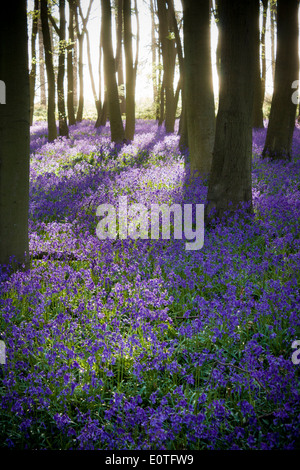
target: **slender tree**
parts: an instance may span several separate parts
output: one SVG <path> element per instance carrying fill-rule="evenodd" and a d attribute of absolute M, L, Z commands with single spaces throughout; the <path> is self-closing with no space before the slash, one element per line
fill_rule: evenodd
<path fill-rule="evenodd" d="M 221 31 L 220 58 L 221 56 L 220 77 L 219 108 L 216 123 L 216 132 L 211 172 L 209 177 L 207 201 L 205 213 L 207 223 L 215 216 L 222 217 L 226 211 L 235 211 L 241 203 L 247 203 L 251 212 L 252 208 L 252 194 L 251 171 L 252 147 L 252 110 L 254 87 L 254 76 L 256 20 L 256 10 L 259 0 L 220 0 L 218 5 L 219 25 Z"/>
<path fill-rule="evenodd" d="M 291 148 L 296 115 L 296 111 L 297 103 L 293 102 L 292 97 L 292 83 L 299 78 L 299 61 L 298 42 L 299 38 L 298 25 L 298 18 L 299 0 L 278 0 L 277 5 L 277 47 L 274 90 L 270 113 L 266 139 L 262 157 L 269 157 L 275 159 L 291 160 Z"/>
<path fill-rule="evenodd" d="M 111 132 L 111 140 L 117 143 L 121 143 L 125 140 L 125 135 L 120 111 L 118 89 L 116 77 L 115 59 L 113 53 L 111 19 L 111 5 L 110 0 L 101 0 L 102 18 L 101 24 L 102 42 L 104 65 L 104 78 L 107 95 L 107 101 Z"/>
<path fill-rule="evenodd" d="M 185 72 L 184 80 L 185 88 L 185 108 L 187 123 L 188 142 L 190 155 L 191 171 L 193 174 L 197 173 L 203 176 L 208 175 L 211 167 L 215 128 L 215 113 L 212 74 L 210 33 L 210 15 L 209 0 L 198 0 L 198 3 L 191 0 L 183 0 L 184 34 Z"/>
<path fill-rule="evenodd" d="M 116 66 L 118 81 L 118 85 L 120 106 L 121 114 L 125 114 L 126 111 L 125 96 L 124 71 L 123 62 L 122 46 L 124 25 L 123 14 L 124 4 L 124 0 L 115 0 L 115 10 L 116 32 L 117 37 L 116 44 Z"/>
<path fill-rule="evenodd" d="M 45 78 L 45 66 L 44 51 L 43 36 L 41 18 L 39 14 L 38 24 L 38 28 L 39 48 L 39 75 L 40 97 L 40 105 L 46 107 L 47 105 L 46 95 Z"/>
<path fill-rule="evenodd" d="M 263 8 L 263 18 L 261 36 L 261 46 L 262 66 L 261 81 L 262 91 L 261 96 L 262 102 L 262 106 L 263 106 L 265 94 L 266 82 L 266 69 L 267 71 L 266 62 L 266 34 L 267 20 L 268 4 L 268 0 L 262 0 Z"/>
<path fill-rule="evenodd" d="M 65 0 L 59 0 L 59 15 L 60 21 L 58 26 L 49 11 L 49 17 L 52 24 L 58 36 L 59 40 L 58 48 L 59 50 L 57 81 L 57 100 L 58 108 L 59 130 L 59 136 L 69 136 L 69 132 L 67 122 L 65 103 L 64 83 L 65 71 L 65 63 L 66 41 L 66 30 L 65 7 Z"/>
<path fill-rule="evenodd" d="M 55 140 L 57 136 L 57 130 L 55 116 L 55 75 L 54 71 L 52 49 L 50 33 L 49 25 L 48 20 L 48 9 L 47 0 L 41 0 L 40 6 L 41 10 L 41 15 L 43 38 L 44 45 L 45 51 L 45 62 L 47 75 L 48 87 L 48 103 L 47 108 L 48 130 L 48 140 L 51 141 Z"/>
<path fill-rule="evenodd" d="M 276 23 L 277 9 L 276 4 L 276 0 L 270 0 L 270 20 L 271 40 L 271 55 L 272 67 L 271 67 L 273 83 L 274 85 L 275 73 L 275 58 L 276 60 L 275 53 L 275 37 Z"/>
<path fill-rule="evenodd" d="M 134 138 L 135 126 L 135 97 L 136 75 L 136 69 L 133 60 L 132 34 L 131 13 L 131 0 L 123 0 L 123 7 L 124 29 L 124 47 L 125 53 L 126 75 L 126 116 L 125 135 L 125 139 L 129 141 Z"/>
<path fill-rule="evenodd" d="M 0 104 L 0 237 L 0 265 L 9 265 L 13 258 L 17 266 L 29 268 L 28 221 L 29 199 L 29 152 L 30 130 L 30 98 L 27 41 L 27 21 L 26 0 L 20 0 L 16 2 L 7 2 L 5 6 L 5 14 L 0 15 L 0 76 L 6 85 L 6 104 Z"/>
<path fill-rule="evenodd" d="M 68 35 L 67 58 L 67 106 L 69 125 L 73 125 L 76 121 L 75 117 L 74 102 L 74 74 L 73 70 L 74 66 L 74 46 L 75 42 L 74 37 L 74 3 L 70 0 L 69 3 L 69 16 Z"/>
<path fill-rule="evenodd" d="M 87 25 L 89 18 L 93 2 L 93 0 L 90 0 L 86 16 L 84 18 L 82 15 L 82 27 L 80 30 L 78 16 L 78 11 L 80 7 L 80 0 L 75 1 L 75 7 L 74 11 L 76 30 L 78 42 L 78 46 L 79 52 L 78 51 L 79 59 L 78 63 L 79 85 L 79 99 L 77 112 L 76 119 L 77 122 L 81 122 L 83 118 L 84 98 L 84 88 L 83 67 L 83 48 L 84 36 L 87 30 Z"/>
<path fill-rule="evenodd" d="M 35 95 L 36 73 L 37 54 L 36 53 L 36 39 L 38 31 L 39 7 L 39 0 L 34 0 L 34 10 L 32 13 L 32 22 L 31 45 L 31 59 L 30 82 L 30 125 L 34 124 L 33 123 L 34 105 Z"/>
<path fill-rule="evenodd" d="M 155 9 L 153 0 L 150 0 L 151 27 L 151 47 L 152 69 L 152 78 L 153 96 L 153 100 L 155 111 L 155 116 L 158 117 L 158 91 L 157 68 L 157 41 L 156 37 L 155 18 Z"/>
<path fill-rule="evenodd" d="M 161 45 L 163 68 L 163 81 L 161 89 L 161 102 L 163 106 L 164 96 L 165 98 L 165 124 L 166 132 L 169 133 L 174 132 L 176 109 L 174 90 L 174 78 L 176 54 L 175 41 L 172 18 L 166 4 L 166 0 L 157 0 L 157 11 L 159 22 L 159 37 Z"/>
<path fill-rule="evenodd" d="M 263 103 L 262 94 L 262 82 L 261 78 L 260 55 L 260 13 L 259 2 L 256 5 L 256 18 L 255 45 L 255 51 L 254 74 L 254 94 L 252 114 L 252 126 L 255 128 L 263 128 L 263 114 L 262 107 Z"/>

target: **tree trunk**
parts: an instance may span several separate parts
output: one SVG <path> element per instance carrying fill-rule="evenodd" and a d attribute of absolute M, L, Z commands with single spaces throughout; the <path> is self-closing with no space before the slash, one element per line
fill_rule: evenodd
<path fill-rule="evenodd" d="M 255 43 L 255 52 L 254 75 L 254 94 L 252 116 L 252 124 L 253 128 L 263 128 L 264 126 L 263 122 L 262 99 L 262 85 L 260 67 L 260 26 L 259 28 L 260 20 L 260 9 L 259 2 L 256 6 L 256 20 Z"/>
<path fill-rule="evenodd" d="M 126 116 L 125 135 L 125 139 L 129 141 L 133 140 L 134 136 L 135 128 L 135 77 L 133 60 L 132 39 L 131 11 L 131 0 L 123 0 L 123 7 L 124 29 L 124 49 L 125 53 L 126 73 Z"/>
<path fill-rule="evenodd" d="M 275 60 L 276 62 L 275 53 L 275 38 L 276 18 L 276 5 L 272 0 L 270 3 L 270 19 L 271 39 L 271 53 L 272 69 L 271 67 L 272 73 L 273 84 L 274 86 L 275 74 Z"/>
<path fill-rule="evenodd" d="M 71 2 L 69 2 L 69 25 L 68 29 L 69 33 L 69 44 L 67 50 L 67 80 L 68 86 L 67 91 L 68 89 L 67 98 L 67 105 L 69 125 L 73 125 L 76 123 L 74 107 L 74 81 L 73 70 L 74 62 L 73 58 L 74 52 L 74 12 L 73 7 Z"/>
<path fill-rule="evenodd" d="M 278 0 L 277 5 L 277 47 L 274 90 L 270 113 L 269 122 L 265 144 L 263 152 L 263 157 L 269 157 L 275 159 L 281 159 L 290 160 L 293 134 L 295 123 L 297 103 L 292 101 L 292 83 L 299 78 L 298 27 L 298 16 L 299 0 Z"/>
<path fill-rule="evenodd" d="M 124 74 L 123 65 L 122 44 L 123 30 L 123 7 L 124 9 L 123 0 L 117 0 L 116 11 L 115 17 L 116 23 L 117 44 L 116 51 L 116 67 L 118 79 L 118 85 L 120 106 L 121 114 L 125 114 L 126 110 L 125 97 Z"/>
<path fill-rule="evenodd" d="M 154 5 L 153 0 L 150 0 L 151 25 L 151 44 L 152 66 L 152 80 L 153 96 L 153 100 L 155 111 L 155 116 L 157 116 L 158 96 L 157 73 L 157 43 L 155 31 L 155 16 Z"/>
<path fill-rule="evenodd" d="M 78 44 L 78 50 L 79 60 L 78 64 L 79 86 L 79 98 L 76 119 L 77 122 L 81 122 L 83 118 L 84 96 L 83 72 L 83 41 L 84 37 L 82 32 L 81 34 L 77 32 Z"/>
<path fill-rule="evenodd" d="M 266 30 L 267 18 L 268 4 L 268 0 L 262 0 L 263 6 L 263 19 L 261 37 L 261 42 L 262 50 L 261 48 L 262 62 L 262 75 L 261 79 L 262 93 L 261 91 L 262 106 L 263 108 L 265 94 L 266 82 Z"/>
<path fill-rule="evenodd" d="M 0 104 L 0 244 L 0 264 L 8 266 L 12 262 L 15 267 L 29 268 L 28 218 L 29 204 L 29 154 L 30 132 L 30 98 L 28 64 L 27 35 L 27 21 L 26 0 L 20 0 L 16 2 L 6 2 L 5 7 L 5 14 L 0 14 L 0 76 L 6 85 L 6 104 Z"/>
<path fill-rule="evenodd" d="M 31 59 L 30 84 L 30 125 L 32 126 L 33 122 L 34 106 L 35 93 L 36 73 L 36 38 L 38 30 L 39 8 L 39 0 L 34 0 L 34 9 L 32 23 L 31 46 Z"/>
<path fill-rule="evenodd" d="M 185 75 L 184 79 L 185 89 L 185 98 L 188 140 L 191 168 L 191 173 L 206 176 L 210 173 L 215 130 L 215 113 L 212 74 L 211 52 L 210 29 L 210 17 L 209 0 L 198 0 L 197 3 L 192 0 L 183 0 L 184 27 Z"/>
<path fill-rule="evenodd" d="M 43 39 L 45 51 L 45 60 L 47 76 L 48 86 L 48 104 L 47 108 L 48 130 L 48 140 L 51 142 L 57 138 L 57 130 L 55 116 L 55 78 L 52 55 L 52 51 L 50 33 L 49 25 L 48 20 L 48 11 L 47 0 L 41 0 L 41 17 L 42 23 Z"/>
<path fill-rule="evenodd" d="M 101 0 L 102 16 L 102 24 L 101 28 L 102 34 L 102 44 L 104 60 L 104 76 L 107 93 L 108 113 L 109 113 L 111 133 L 111 138 L 112 142 L 121 143 L 124 141 L 125 137 L 123 125 L 120 111 L 118 90 L 115 71 L 115 60 L 113 54 L 111 20 L 111 7 L 110 0 Z"/>
<path fill-rule="evenodd" d="M 59 59 L 58 66 L 57 85 L 58 107 L 59 129 L 59 135 L 69 137 L 69 132 L 66 119 L 65 100 L 64 85 L 65 67 L 65 45 L 66 33 L 65 4 L 65 0 L 59 0 L 59 13 L 60 17 L 59 36 L 60 45 L 59 46 Z"/>
<path fill-rule="evenodd" d="M 77 33 L 75 28 L 74 30 L 74 49 L 73 70 L 73 92 L 74 112 L 75 112 L 78 106 L 78 48 Z M 74 16 L 74 25 L 75 23 L 75 14 Z"/>
<path fill-rule="evenodd" d="M 221 0 L 219 4 L 219 26 L 222 40 L 220 45 L 221 65 L 220 95 L 219 108 L 216 123 L 216 132 L 212 165 L 209 181 L 206 207 L 205 212 L 206 220 L 209 224 L 215 216 L 222 217 L 227 211 L 234 212 L 241 203 L 246 203 L 250 212 L 252 211 L 252 194 L 251 171 L 252 149 L 252 111 L 254 87 L 254 62 L 255 58 L 256 10 L 259 0 Z"/>
<path fill-rule="evenodd" d="M 43 39 L 42 26 L 41 19 L 39 16 L 38 24 L 39 46 L 39 69 L 40 91 L 40 105 L 46 107 L 47 105 L 46 95 L 45 84 L 45 69 L 44 62 L 45 64 L 44 57 L 44 48 Z"/>
<path fill-rule="evenodd" d="M 165 128 L 167 133 L 171 133 L 174 132 L 175 118 L 176 110 L 175 106 L 174 87 L 173 83 L 174 77 L 176 52 L 175 45 L 175 41 L 171 34 L 174 32 L 169 9 L 166 8 L 166 0 L 157 0 L 158 15 L 159 21 L 159 34 L 162 51 L 163 65 L 164 79 L 163 77 L 165 96 Z"/>

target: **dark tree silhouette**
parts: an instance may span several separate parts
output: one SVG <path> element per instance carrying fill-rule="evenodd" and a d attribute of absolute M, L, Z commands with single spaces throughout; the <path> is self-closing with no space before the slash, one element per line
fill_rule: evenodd
<path fill-rule="evenodd" d="M 29 264 L 28 229 L 29 189 L 29 150 L 30 128 L 30 100 L 27 40 L 27 21 L 26 0 L 20 0 L 16 2 L 7 2 L 5 6 L 5 14 L 0 14 L 0 76 L 6 85 L 6 104 L 0 104 L 0 238 L 0 264 L 9 264 L 12 256 L 18 265 L 23 265 L 27 268 Z"/>
<path fill-rule="evenodd" d="M 211 173 L 209 179 L 206 209 L 206 221 L 210 222 L 214 216 L 221 217 L 228 211 L 235 211 L 240 203 L 248 203 L 250 212 L 252 208 L 252 194 L 251 171 L 252 147 L 252 114 L 254 79 L 253 75 L 255 55 L 256 11 L 259 0 L 221 0 L 218 5 L 219 27 L 221 31 L 220 56 L 221 60 L 220 69 L 220 81 L 219 108 L 216 123 L 216 132 Z"/>
<path fill-rule="evenodd" d="M 185 110 L 187 122 L 188 145 L 190 154 L 191 172 L 200 174 L 202 176 L 208 175 L 211 167 L 212 155 L 214 142 L 215 126 L 215 112 L 212 75 L 210 28 L 210 15 L 209 0 L 198 0 L 198 3 L 191 0 L 183 0 L 184 36 L 184 52 L 185 56 L 184 73 L 184 87 Z"/>
<path fill-rule="evenodd" d="M 273 94 L 266 140 L 263 152 L 263 157 L 269 157 L 275 159 L 291 160 L 291 148 L 296 115 L 296 110 L 297 104 L 292 101 L 292 83 L 299 78 L 299 63 L 298 40 L 299 36 L 298 27 L 298 18 L 299 0 L 278 0 L 277 5 L 277 49 L 275 71 L 274 93 Z"/>

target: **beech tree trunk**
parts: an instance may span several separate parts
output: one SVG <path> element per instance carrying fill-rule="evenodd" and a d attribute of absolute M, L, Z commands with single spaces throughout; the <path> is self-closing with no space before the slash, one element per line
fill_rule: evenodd
<path fill-rule="evenodd" d="M 123 0 L 124 35 L 125 64 L 126 68 L 126 114 L 125 137 L 126 140 L 130 141 L 134 138 L 135 128 L 135 91 L 136 79 L 134 66 L 133 59 L 132 36 L 131 13 L 131 0 Z"/>
<path fill-rule="evenodd" d="M 198 3 L 191 0 L 183 0 L 184 29 L 184 42 L 185 64 L 184 68 L 185 72 L 184 81 L 185 108 L 187 123 L 188 144 L 189 148 L 191 169 L 191 173 L 195 175 L 207 176 L 210 172 L 215 131 L 215 112 L 212 75 L 210 28 L 210 17 L 209 0 L 198 0 Z"/>
<path fill-rule="evenodd" d="M 159 104 L 158 95 L 157 72 L 157 43 L 155 29 L 155 12 L 153 0 L 150 0 L 151 27 L 151 46 L 152 68 L 152 81 L 153 95 L 153 99 L 155 114 L 156 118 L 158 115 L 158 110 Z"/>
<path fill-rule="evenodd" d="M 47 105 L 46 95 L 45 82 L 45 66 L 44 51 L 43 36 L 41 18 L 39 15 L 38 24 L 39 48 L 39 70 L 40 92 L 40 105 L 46 107 Z"/>
<path fill-rule="evenodd" d="M 74 59 L 74 13 L 72 2 L 69 2 L 69 25 L 68 29 L 69 35 L 69 44 L 67 50 L 67 94 L 67 105 L 69 125 L 74 125 L 76 121 L 75 117 L 74 104 L 74 77 L 73 73 Z"/>
<path fill-rule="evenodd" d="M 220 71 L 221 75 L 219 108 L 216 123 L 216 132 L 211 172 L 209 177 L 207 201 L 205 210 L 206 222 L 210 223 L 215 216 L 222 218 L 226 211 L 235 212 L 241 203 L 246 203 L 250 212 L 252 211 L 252 192 L 251 171 L 252 149 L 252 112 L 254 88 L 255 39 L 257 24 L 256 10 L 259 0 L 221 0 L 219 4 L 219 26 L 221 33 L 220 55 L 221 59 Z"/>
<path fill-rule="evenodd" d="M 175 56 L 176 58 L 175 40 L 170 33 L 174 33 L 170 11 L 166 6 L 166 0 L 157 0 L 157 7 L 159 22 L 159 35 L 161 44 L 163 64 L 163 72 L 164 76 L 162 89 L 165 94 L 165 128 L 167 133 L 171 133 L 174 132 L 175 118 L 176 111 L 174 91 L 174 86 Z M 163 94 L 161 102 L 163 100 Z"/>
<path fill-rule="evenodd" d="M 30 83 L 30 125 L 32 126 L 33 122 L 34 106 L 35 95 L 36 73 L 36 38 L 38 31 L 39 7 L 39 0 L 34 0 L 34 9 L 32 23 L 31 46 L 31 58 Z"/>
<path fill-rule="evenodd" d="M 47 108 L 48 130 L 48 140 L 51 142 L 57 138 L 57 131 L 55 115 L 55 77 L 53 63 L 52 49 L 51 42 L 49 25 L 48 20 L 48 9 L 47 0 L 41 0 L 41 19 L 42 23 L 43 39 L 45 51 L 45 62 L 47 75 L 48 87 L 48 103 Z"/>
<path fill-rule="evenodd" d="M 259 2 L 256 5 L 256 20 L 255 43 L 255 52 L 254 75 L 254 95 L 252 115 L 252 126 L 255 128 L 264 128 L 263 122 L 262 99 L 262 85 L 260 63 L 260 11 Z"/>
<path fill-rule="evenodd" d="M 267 18 L 268 4 L 268 0 L 262 0 L 263 8 L 263 20 L 262 25 L 261 40 L 261 44 L 262 66 L 261 82 L 262 90 L 261 97 L 262 99 L 262 107 L 264 103 L 264 102 L 266 83 L 266 32 Z"/>
<path fill-rule="evenodd" d="M 107 101 L 111 132 L 111 142 L 122 143 L 125 138 L 124 130 L 120 111 L 118 90 L 115 71 L 116 71 L 114 55 L 113 54 L 111 20 L 111 7 L 110 0 L 101 0 L 102 16 L 102 23 L 101 27 L 102 35 L 102 42 L 104 65 L 104 77 L 107 94 Z"/>
<path fill-rule="evenodd" d="M 27 2 L 23 0 L 16 2 L 6 2 L 5 7 L 5 14 L 0 14 L 0 76 L 6 86 L 6 104 L 0 104 L 0 244 L 0 264 L 8 267 L 12 262 L 15 267 L 29 268 L 28 223 L 29 197 L 29 155 L 30 133 L 30 98 L 27 41 Z"/>
<path fill-rule="evenodd" d="M 67 124 L 65 105 L 64 80 L 65 74 L 65 45 L 66 33 L 65 4 L 65 0 L 59 0 L 59 13 L 60 17 L 59 34 L 60 47 L 59 48 L 59 59 L 58 66 L 57 85 L 58 107 L 59 129 L 59 135 L 69 137 L 69 132 Z"/>
<path fill-rule="evenodd" d="M 271 39 L 271 54 L 272 66 L 271 71 L 272 69 L 272 75 L 273 83 L 274 85 L 275 73 L 275 63 L 276 59 L 275 54 L 275 38 L 276 18 L 276 5 L 271 0 L 270 5 L 270 19 Z"/>
<path fill-rule="evenodd" d="M 295 124 L 297 103 L 292 101 L 292 83 L 299 78 L 299 62 L 298 41 L 299 37 L 298 26 L 298 18 L 299 0 L 278 0 L 277 5 L 277 49 L 275 71 L 275 78 L 274 89 L 265 144 L 262 156 L 274 159 L 279 159 L 290 160 L 293 134 Z"/>
<path fill-rule="evenodd" d="M 118 79 L 118 85 L 120 106 L 121 114 L 125 114 L 126 110 L 125 97 L 124 72 L 123 65 L 122 44 L 123 32 L 123 27 L 124 23 L 123 20 L 123 16 L 124 0 L 117 0 L 116 3 L 115 15 L 116 23 L 117 45 L 116 50 L 116 67 Z"/>

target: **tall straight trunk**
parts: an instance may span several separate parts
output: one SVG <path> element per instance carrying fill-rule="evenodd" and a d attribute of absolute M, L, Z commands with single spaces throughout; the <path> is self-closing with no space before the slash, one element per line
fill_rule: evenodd
<path fill-rule="evenodd" d="M 69 44 L 67 50 L 67 94 L 67 105 L 69 125 L 74 125 L 76 121 L 75 117 L 74 104 L 74 78 L 73 74 L 74 60 L 73 55 L 74 57 L 74 13 L 73 6 L 71 2 L 69 2 L 69 25 L 68 29 L 69 35 Z"/>
<path fill-rule="evenodd" d="M 218 39 L 216 51 L 216 65 L 217 73 L 219 81 L 220 81 L 220 77 L 221 73 L 220 68 L 221 62 L 220 51 L 222 39 L 221 34 L 222 34 L 222 30 L 218 27 L 219 23 L 218 21 L 219 15 L 219 4 L 220 0 L 215 0 L 215 18 L 218 29 Z"/>
<path fill-rule="evenodd" d="M 102 76 L 102 31 L 100 26 L 100 31 L 99 50 L 99 61 L 98 65 L 99 87 L 98 91 L 99 95 L 99 100 L 97 110 L 97 120 L 96 118 L 95 128 L 97 128 L 106 124 L 107 115 L 106 114 L 107 104 L 105 102 L 105 96 L 102 103 L 102 82 L 101 84 Z M 105 111 L 104 108 L 104 103 L 105 105 Z"/>
<path fill-rule="evenodd" d="M 157 115 L 158 97 L 157 73 L 157 43 L 155 31 L 155 13 L 153 0 L 150 0 L 151 25 L 151 47 L 152 69 L 152 81 L 153 97 L 153 101 L 155 109 L 155 115 Z"/>
<path fill-rule="evenodd" d="M 173 33 L 173 27 L 169 9 L 166 6 L 166 0 L 157 0 L 158 15 L 159 21 L 159 33 L 162 50 L 164 80 L 165 100 L 165 128 L 167 133 L 174 132 L 175 119 L 176 109 L 175 104 L 174 87 L 173 80 L 174 82 L 175 60 L 176 53 L 175 46 L 175 41 L 169 33 Z"/>
<path fill-rule="evenodd" d="M 46 97 L 45 80 L 45 68 L 44 63 L 45 65 L 44 54 L 44 49 L 43 38 L 42 25 L 40 16 L 39 15 L 38 25 L 39 47 L 39 70 L 40 92 L 40 105 L 46 107 L 47 103 Z"/>
<path fill-rule="evenodd" d="M 179 79 L 176 90 L 174 99 L 175 101 L 175 113 L 178 105 L 179 96 L 181 90 L 182 104 L 182 109 L 183 111 L 185 98 L 184 83 L 184 62 L 183 53 L 180 35 L 177 21 L 175 13 L 174 0 L 167 0 L 168 8 L 170 13 L 171 19 L 173 25 L 175 40 L 177 51 L 179 66 Z M 181 126 L 180 124 L 178 134 L 180 135 L 186 131 L 186 126 L 185 128 L 184 123 L 182 120 Z M 183 144 L 184 140 L 186 136 L 181 139 L 181 147 Z M 185 115 L 182 111 L 182 116 L 184 120 Z"/>
<path fill-rule="evenodd" d="M 158 50 L 158 98 L 157 109 L 156 107 L 157 113 L 156 118 L 158 122 L 158 125 L 161 126 L 163 122 L 164 118 L 164 85 L 162 67 L 163 69 L 162 60 L 162 56 L 161 45 L 159 41 Z"/>
<path fill-rule="evenodd" d="M 36 39 L 38 31 L 39 7 L 39 0 L 34 0 L 34 9 L 32 23 L 31 46 L 31 62 L 30 79 L 29 77 L 30 83 L 30 125 L 32 126 L 33 122 L 34 106 L 35 94 L 36 72 Z"/>
<path fill-rule="evenodd" d="M 77 122 L 81 122 L 83 118 L 84 96 L 83 70 L 83 40 L 84 38 L 83 33 L 78 33 L 77 31 L 78 45 L 78 54 L 79 58 L 78 63 L 79 88 L 79 94 L 78 107 L 77 111 L 76 120 Z"/>
<path fill-rule="evenodd" d="M 262 106 L 263 106 L 265 94 L 266 82 L 266 32 L 267 18 L 268 4 L 268 0 L 262 0 L 263 6 L 263 20 L 262 25 L 261 40 L 261 44 L 262 66 L 261 83 L 262 89 L 261 96 L 262 102 Z"/>
<path fill-rule="evenodd" d="M 116 23 L 117 45 L 116 50 L 116 67 L 118 79 L 119 98 L 121 114 L 125 114 L 126 110 L 125 97 L 124 74 L 123 61 L 122 47 L 123 29 L 124 22 L 123 21 L 123 13 L 124 3 L 123 5 L 124 0 L 117 0 L 116 3 L 115 17 Z"/>
<path fill-rule="evenodd" d="M 262 156 L 278 159 L 290 160 L 293 134 L 295 125 L 296 111 L 297 104 L 292 101 L 292 83 L 299 78 L 299 62 L 298 41 L 299 37 L 298 26 L 298 18 L 299 0 L 278 0 L 277 5 L 277 47 L 274 90 L 270 113 L 269 122 L 265 144 Z"/>
<path fill-rule="evenodd" d="M 131 13 L 131 0 L 123 0 L 123 7 L 124 29 L 124 48 L 125 52 L 126 74 L 126 114 L 125 137 L 126 140 L 130 141 L 134 138 L 135 126 L 135 75 L 133 59 L 132 36 Z"/>
<path fill-rule="evenodd" d="M 111 19 L 111 7 L 110 0 L 101 0 L 102 16 L 102 23 L 101 27 L 102 35 L 102 44 L 104 60 L 104 76 L 107 93 L 108 112 L 110 121 L 111 135 L 111 141 L 118 143 L 122 143 L 125 138 L 124 130 L 120 111 L 118 90 L 115 71 L 115 61 L 113 53 Z"/>
<path fill-rule="evenodd" d="M 263 122 L 262 99 L 262 86 L 260 64 L 260 9 L 259 2 L 256 6 L 256 18 L 255 45 L 255 52 L 254 75 L 254 96 L 252 114 L 252 126 L 255 128 L 264 128 Z"/>
<path fill-rule="evenodd" d="M 65 105 L 64 80 L 65 74 L 65 48 L 66 30 L 65 7 L 65 0 L 59 0 L 59 14 L 60 18 L 59 35 L 60 46 L 59 49 L 59 56 L 57 82 L 58 109 L 59 127 L 59 135 L 69 137 L 69 132 L 67 124 Z"/>
<path fill-rule="evenodd" d="M 275 63 L 276 59 L 275 54 L 275 39 L 276 19 L 276 4 L 272 1 L 271 0 L 270 7 L 270 19 L 271 39 L 271 57 L 272 65 L 271 69 L 272 73 L 273 84 L 274 86 L 275 74 Z"/>
<path fill-rule="evenodd" d="M 75 27 L 74 29 L 74 48 L 73 69 L 73 93 L 74 111 L 74 113 L 78 106 L 78 46 L 77 33 Z M 74 25 L 75 23 L 75 14 L 74 16 Z"/>
<path fill-rule="evenodd" d="M 0 239 L 0 264 L 8 266 L 13 262 L 15 267 L 29 267 L 28 221 L 29 201 L 29 154 L 30 132 L 30 98 L 27 41 L 27 21 L 26 0 L 20 0 L 16 2 L 7 2 L 5 6 L 5 14 L 0 15 L 0 76 L 6 86 L 6 104 L 0 104 Z"/>
<path fill-rule="evenodd" d="M 57 130 L 55 116 L 55 77 L 53 63 L 51 42 L 49 25 L 48 20 L 48 15 L 47 8 L 48 10 L 47 0 L 41 0 L 40 6 L 41 8 L 41 17 L 42 23 L 43 39 L 45 51 L 45 62 L 47 75 L 48 87 L 48 102 L 47 109 L 48 131 L 48 140 L 51 141 L 55 140 L 57 137 Z"/>
<path fill-rule="evenodd" d="M 222 40 L 220 46 L 221 66 L 220 95 L 219 108 L 216 123 L 216 132 L 211 172 L 209 177 L 207 201 L 205 210 L 206 220 L 209 224 L 215 216 L 222 217 L 227 211 L 235 212 L 241 203 L 246 203 L 250 212 L 252 211 L 252 192 L 251 171 L 252 149 L 252 110 L 254 87 L 255 38 L 257 26 L 256 10 L 259 0 L 221 0 L 219 4 L 219 26 Z"/>
<path fill-rule="evenodd" d="M 206 176 L 209 174 L 211 166 L 215 131 L 215 113 L 212 74 L 210 30 L 210 17 L 209 0 L 198 0 L 197 3 L 192 0 L 183 0 L 184 33 L 185 71 L 184 83 L 185 85 L 185 98 L 189 152 L 190 154 L 191 173 Z"/>

